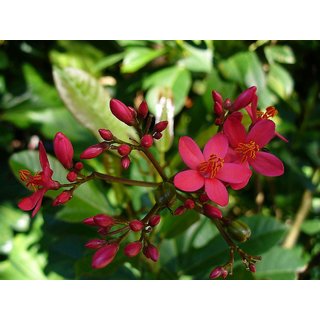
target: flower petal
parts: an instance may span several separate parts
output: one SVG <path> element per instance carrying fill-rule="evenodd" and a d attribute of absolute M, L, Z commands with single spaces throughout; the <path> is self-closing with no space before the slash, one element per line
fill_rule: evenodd
<path fill-rule="evenodd" d="M 225 163 L 221 169 L 217 172 L 216 177 L 216 178 L 225 182 L 232 183 L 241 183 L 247 180 L 251 175 L 251 171 L 247 166 L 240 164 L 229 163 Z"/>
<path fill-rule="evenodd" d="M 175 175 L 174 180 L 174 184 L 178 189 L 189 192 L 196 191 L 203 187 L 205 178 L 201 176 L 198 171 L 194 170 L 185 170 Z"/>
<path fill-rule="evenodd" d="M 229 116 L 231 117 L 228 117 L 224 124 L 223 129 L 224 132 L 228 139 L 230 144 L 233 148 L 237 147 L 239 143 L 241 143 L 245 142 L 246 136 L 246 131 L 240 120 L 239 120 L 235 117 Z"/>
<path fill-rule="evenodd" d="M 41 190 L 38 190 L 31 195 L 31 196 L 23 198 L 18 204 L 18 206 L 21 210 L 26 211 L 32 210 L 35 207 L 41 196 Z"/>
<path fill-rule="evenodd" d="M 227 190 L 225 186 L 222 182 L 217 179 L 206 179 L 205 182 L 205 191 L 210 199 L 211 200 L 217 204 L 221 206 L 225 206 L 227 205 L 229 200 L 228 198 L 228 194 Z"/>
<path fill-rule="evenodd" d="M 246 168 L 250 170 L 250 173 L 244 181 L 240 183 L 230 183 L 230 187 L 234 190 L 239 190 L 245 187 L 248 183 L 252 175 L 252 171 L 249 169 L 249 165 L 248 162 L 244 162 L 242 165 L 246 167 Z"/>
<path fill-rule="evenodd" d="M 39 158 L 42 170 L 44 176 L 44 180 L 50 179 L 52 177 L 53 173 L 53 172 L 50 167 L 50 163 L 49 163 L 46 151 L 42 141 L 40 141 L 39 144 Z"/>
<path fill-rule="evenodd" d="M 284 171 L 284 167 L 282 161 L 272 154 L 265 152 L 258 152 L 255 159 L 249 161 L 250 165 L 254 168 L 255 171 L 265 176 L 270 176 L 270 177 L 283 175 Z"/>
<path fill-rule="evenodd" d="M 47 190 L 43 188 L 44 189 L 38 190 L 40 191 L 40 195 L 35 207 L 32 213 L 32 216 L 33 218 L 40 209 L 42 204 L 43 197 L 45 193 Z"/>
<path fill-rule="evenodd" d="M 200 163 L 205 161 L 202 153 L 200 149 L 196 143 L 193 139 L 187 136 L 185 136 L 180 138 L 179 143 L 179 152 L 182 159 L 187 166 L 192 169 L 197 169 L 197 168 Z"/>
<path fill-rule="evenodd" d="M 257 121 L 257 122 L 252 128 L 248 134 L 247 137 L 247 142 L 253 141 L 257 143 L 261 149 L 262 148 L 275 136 L 275 125 L 273 121 L 269 120 L 263 120 L 265 119 Z"/>
<path fill-rule="evenodd" d="M 204 152 L 203 152 L 205 160 L 209 160 L 210 155 L 214 154 L 220 158 L 224 158 L 228 150 L 228 140 L 226 136 L 222 133 L 217 133 L 219 134 L 214 135 L 207 143 L 204 148 Z"/>

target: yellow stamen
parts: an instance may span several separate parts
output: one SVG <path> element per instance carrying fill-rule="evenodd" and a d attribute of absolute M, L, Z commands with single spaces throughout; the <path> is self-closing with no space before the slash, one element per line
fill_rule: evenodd
<path fill-rule="evenodd" d="M 236 149 L 234 150 L 237 152 L 242 156 L 241 161 L 244 162 L 248 160 L 248 158 L 253 159 L 257 158 L 256 157 L 256 154 L 260 149 L 258 145 L 253 141 L 248 142 L 250 143 L 239 143 Z"/>
<path fill-rule="evenodd" d="M 21 180 L 21 181 L 25 182 L 27 188 L 28 188 L 31 190 L 36 191 L 42 180 L 42 177 L 40 173 L 37 173 L 33 175 L 31 173 L 29 170 L 23 169 L 24 170 L 19 170 L 19 176 Z"/>
<path fill-rule="evenodd" d="M 218 171 L 222 168 L 224 163 L 224 159 L 221 158 L 216 156 L 217 155 L 212 154 L 211 156 L 210 154 L 209 160 L 201 163 L 198 168 L 198 170 L 202 176 L 203 175 L 206 178 L 214 178 Z"/>
<path fill-rule="evenodd" d="M 266 119 L 267 121 L 267 119 L 275 117 L 278 113 L 277 109 L 275 107 L 271 106 L 267 107 L 265 112 L 263 112 L 259 110 L 256 111 L 257 117 L 261 119 Z"/>

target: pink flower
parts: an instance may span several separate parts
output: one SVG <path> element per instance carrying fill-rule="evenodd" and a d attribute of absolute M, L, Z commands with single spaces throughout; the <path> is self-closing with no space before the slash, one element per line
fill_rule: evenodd
<path fill-rule="evenodd" d="M 179 139 L 179 152 L 183 160 L 190 170 L 186 170 L 179 173 L 174 177 L 174 185 L 181 190 L 189 192 L 193 192 L 205 187 L 205 191 L 211 200 L 221 206 L 226 206 L 228 203 L 228 194 L 225 183 L 241 183 L 247 179 L 251 174 L 251 170 L 240 164 L 230 163 L 226 163 L 224 159 L 228 150 L 228 140 L 223 133 L 218 133 L 210 139 L 206 145 L 205 145 L 203 153 L 193 139 L 186 136 Z"/>
<path fill-rule="evenodd" d="M 281 176 L 284 172 L 284 166 L 280 159 L 268 152 L 261 151 L 264 146 L 275 136 L 275 124 L 270 120 L 260 119 L 252 128 L 247 135 L 245 128 L 242 124 L 241 121 L 234 117 L 230 117 L 225 121 L 223 129 L 225 134 L 228 138 L 231 148 L 232 148 L 231 153 L 237 160 L 245 165 L 251 165 L 255 171 L 265 176 Z"/>
<path fill-rule="evenodd" d="M 43 198 L 45 194 L 48 190 L 56 190 L 60 188 L 59 182 L 52 180 L 53 171 L 50 166 L 45 149 L 42 142 L 40 140 L 39 145 L 39 158 L 42 171 L 33 175 L 27 170 L 20 170 L 19 172 L 21 180 L 26 183 L 26 185 L 29 189 L 30 187 L 35 191 L 31 196 L 23 198 L 19 203 L 18 206 L 21 210 L 28 211 L 33 210 L 32 217 L 34 217 L 39 210 L 41 206 Z"/>

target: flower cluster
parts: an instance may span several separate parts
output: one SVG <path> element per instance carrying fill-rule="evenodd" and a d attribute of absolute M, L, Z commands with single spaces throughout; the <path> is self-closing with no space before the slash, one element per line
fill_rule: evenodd
<path fill-rule="evenodd" d="M 234 242 L 244 242 L 250 237 L 251 231 L 247 225 L 240 221 L 224 218 L 220 207 L 228 206 L 230 189 L 239 190 L 246 187 L 250 180 L 253 171 L 264 176 L 274 177 L 282 175 L 284 171 L 283 162 L 265 149 L 267 144 L 275 137 L 288 141 L 276 131 L 275 124 L 271 119 L 278 113 L 274 107 L 268 107 L 264 113 L 257 108 L 258 100 L 255 87 L 251 87 L 240 94 L 233 103 L 229 98 L 224 100 L 218 92 L 212 91 L 214 116 L 219 131 L 209 139 L 202 150 L 191 137 L 185 136 L 179 139 L 178 147 L 181 158 L 188 168 L 170 177 L 149 149 L 154 145 L 154 140 L 161 139 L 168 125 L 167 121 L 155 122 L 145 100 L 136 108 L 131 107 L 116 99 L 110 100 L 110 109 L 115 118 L 129 126 L 133 127 L 137 134 L 137 139 L 130 138 L 130 142 L 121 140 L 107 128 L 98 129 L 102 141 L 88 147 L 80 155 L 81 160 L 96 158 L 107 151 L 117 154 L 123 170 L 129 169 L 132 159 L 132 152 L 142 153 L 149 161 L 158 177 L 157 182 L 141 181 L 118 177 L 98 172 L 85 173 L 83 162 L 74 161 L 74 150 L 71 142 L 61 131 L 56 134 L 53 141 L 53 147 L 56 158 L 67 171 L 66 178 L 70 183 L 63 184 L 53 179 L 53 173 L 43 143 L 39 142 L 39 158 L 42 171 L 33 174 L 27 170 L 20 170 L 20 178 L 33 193 L 19 202 L 19 208 L 26 211 L 32 210 L 32 216 L 36 215 L 41 206 L 44 195 L 50 190 L 63 189 L 51 204 L 55 206 L 64 204 L 72 199 L 74 191 L 83 184 L 93 179 L 99 179 L 109 183 L 119 183 L 144 187 L 155 188 L 153 206 L 141 218 L 139 214 L 129 219 L 123 215 L 118 216 L 102 213 L 96 214 L 84 220 L 85 224 L 96 228 L 98 236 L 88 241 L 84 247 L 94 250 L 91 266 L 96 269 L 104 268 L 114 260 L 124 240 L 131 234 L 131 240 L 123 245 L 123 254 L 130 258 L 137 256 L 141 252 L 148 259 L 155 262 L 159 259 L 160 254 L 152 236 L 161 219 L 161 215 L 165 208 L 169 208 L 173 215 L 178 217 L 192 210 L 212 220 L 230 247 L 230 260 L 225 265 L 214 268 L 210 275 L 211 279 L 228 277 L 232 272 L 235 251 L 239 254 L 248 271 L 255 272 L 255 264 L 260 258 L 245 253 Z M 251 120 L 249 126 L 245 127 L 243 109 Z"/>

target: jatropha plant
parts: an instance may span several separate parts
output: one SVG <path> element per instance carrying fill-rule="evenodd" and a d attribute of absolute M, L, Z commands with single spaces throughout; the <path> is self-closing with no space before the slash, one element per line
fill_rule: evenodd
<path fill-rule="evenodd" d="M 85 149 L 80 156 L 81 160 L 96 158 L 105 152 L 112 150 L 118 154 L 122 167 L 127 170 L 134 159 L 131 155 L 135 152 L 143 153 L 153 168 L 161 178 L 161 182 L 140 181 L 110 175 L 98 172 L 84 173 L 84 164 L 80 161 L 74 161 L 73 143 L 61 132 L 56 133 L 53 142 L 55 156 L 68 172 L 66 179 L 71 183 L 60 183 L 52 179 L 53 173 L 43 143 L 39 142 L 39 158 L 42 171 L 34 174 L 26 170 L 20 170 L 20 178 L 34 194 L 19 201 L 19 208 L 26 211 L 32 211 L 32 218 L 36 215 L 41 206 L 43 198 L 48 190 L 63 190 L 53 201 L 52 206 L 63 205 L 71 200 L 75 190 L 88 181 L 98 179 L 111 183 L 120 183 L 126 185 L 155 188 L 155 202 L 143 218 L 131 220 L 123 216 L 115 216 L 109 213 L 101 213 L 87 218 L 83 221 L 86 225 L 96 228 L 98 236 L 88 241 L 85 246 L 95 251 L 92 260 L 92 267 L 97 269 L 107 267 L 118 253 L 120 246 L 123 242 L 123 254 L 130 258 L 136 256 L 141 252 L 147 259 L 157 262 L 159 258 L 159 251 L 156 243 L 151 243 L 150 234 L 156 231 L 165 207 L 169 209 L 174 216 L 186 215 L 191 209 L 206 217 L 213 222 L 230 248 L 230 258 L 224 265 L 216 266 L 208 276 L 212 279 L 232 275 L 235 254 L 239 255 L 247 271 L 255 272 L 255 265 L 262 257 L 250 255 L 240 248 L 239 244 L 247 240 L 251 234 L 249 227 L 242 221 L 225 218 L 219 208 L 227 206 L 229 202 L 228 189 L 239 190 L 246 187 L 254 171 L 258 174 L 271 177 L 279 176 L 284 173 L 283 163 L 266 149 L 267 144 L 276 136 L 285 141 L 287 140 L 275 131 L 275 123 L 270 119 L 277 114 L 276 108 L 269 106 L 264 113 L 257 108 L 258 100 L 255 87 L 250 87 L 241 93 L 233 102 L 229 99 L 224 99 L 217 91 L 212 91 L 215 124 L 218 128 L 217 133 L 208 140 L 202 151 L 194 140 L 188 136 L 180 137 L 178 145 L 179 153 L 187 168 L 169 177 L 164 169 L 150 151 L 155 141 L 161 139 L 168 125 L 167 121 L 154 122 L 154 117 L 150 114 L 147 103 L 143 101 L 137 109 L 133 108 L 116 99 L 111 99 L 110 108 L 113 115 L 119 120 L 135 129 L 138 138 L 129 137 L 129 142 L 121 140 L 106 127 L 99 130 L 102 141 Z M 247 129 L 244 124 L 242 111 L 247 112 L 251 121 Z M 136 241 L 126 243 L 126 239 L 130 233 L 136 233 Z"/>

